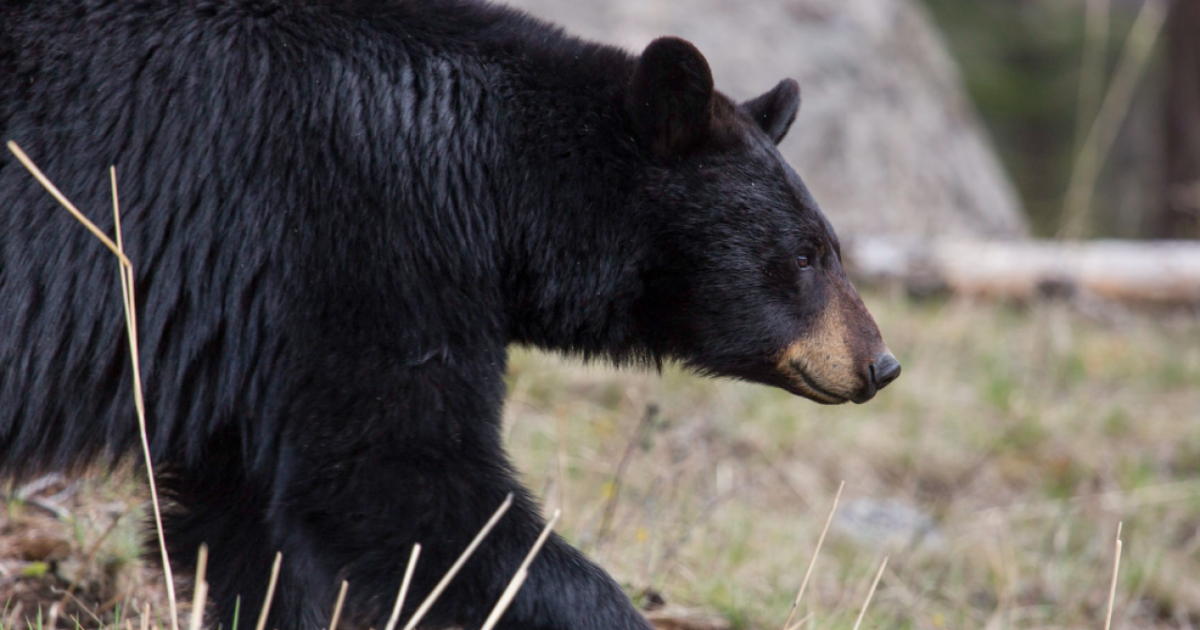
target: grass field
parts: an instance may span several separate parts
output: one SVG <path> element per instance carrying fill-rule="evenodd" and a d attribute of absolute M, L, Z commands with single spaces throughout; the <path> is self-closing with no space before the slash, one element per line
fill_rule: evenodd
<path fill-rule="evenodd" d="M 761 386 L 702 379 L 669 367 L 663 374 L 617 371 L 526 351 L 516 351 L 511 361 L 508 441 L 529 486 L 565 513 L 559 530 L 605 565 L 640 602 L 664 598 L 669 604 L 717 613 L 737 628 L 781 628 L 841 480 L 847 485 L 798 616 L 807 628 L 850 628 L 884 555 L 890 559 L 863 623 L 863 628 L 1104 628 L 1118 522 L 1122 522 L 1124 547 L 1112 626 L 1184 629 L 1200 625 L 1200 319 L 1195 315 L 1151 316 L 1104 310 L 1102 322 L 1066 305 L 998 306 L 956 301 L 920 301 L 870 292 L 864 296 L 905 371 L 899 380 L 866 406 L 822 407 Z M 107 619 L 118 602 L 136 609 L 149 600 L 158 608 L 162 590 L 134 552 L 141 500 L 127 480 L 103 484 L 90 479 L 61 501 L 65 511 L 55 518 L 35 500 L 66 488 L 62 482 L 23 501 L 9 501 L 0 515 L 0 597 L 22 602 L 24 613 L 6 618 L 4 628 L 59 599 L 71 576 L 81 576 L 78 597 Z M 59 541 L 52 555 L 38 559 L 27 538 Z"/>

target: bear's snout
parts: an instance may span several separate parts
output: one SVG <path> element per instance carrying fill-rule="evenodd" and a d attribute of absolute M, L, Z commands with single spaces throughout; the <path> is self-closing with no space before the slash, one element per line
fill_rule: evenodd
<path fill-rule="evenodd" d="M 859 297 L 847 283 L 844 293 L 836 292 L 819 317 L 808 326 L 804 333 L 785 349 L 778 367 L 789 384 L 784 387 L 792 392 L 823 404 L 864 403 L 874 398 L 879 391 L 897 379 L 901 372 L 900 363 L 882 341 L 877 326 Z"/>

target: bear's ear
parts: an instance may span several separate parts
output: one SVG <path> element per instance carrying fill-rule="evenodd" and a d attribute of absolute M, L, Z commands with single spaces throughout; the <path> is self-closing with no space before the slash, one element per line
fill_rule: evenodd
<path fill-rule="evenodd" d="M 795 80 L 785 79 L 774 88 L 766 93 L 742 104 L 746 111 L 772 140 L 777 144 L 783 140 L 797 116 L 801 102 L 799 86 Z"/>
<path fill-rule="evenodd" d="M 711 125 L 713 93 L 713 79 L 707 62 L 701 53 L 690 43 L 679 38 L 665 37 L 652 41 L 638 60 L 628 93 L 627 107 L 637 132 L 659 157 L 668 157 L 685 153 L 699 145 L 708 135 Z"/>

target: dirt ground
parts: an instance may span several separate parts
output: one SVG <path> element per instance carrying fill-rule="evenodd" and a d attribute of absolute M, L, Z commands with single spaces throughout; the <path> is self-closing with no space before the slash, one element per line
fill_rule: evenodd
<path fill-rule="evenodd" d="M 146 495 L 127 466 L 110 476 L 94 473 L 75 478 L 53 474 L 10 488 L 0 513 L 0 600 L 6 604 L 0 624 L 4 629 L 40 626 L 62 628 L 111 626 L 148 604 L 154 609 L 167 609 L 164 583 L 158 563 L 142 560 L 147 548 L 142 543 L 145 530 L 144 512 Z"/>

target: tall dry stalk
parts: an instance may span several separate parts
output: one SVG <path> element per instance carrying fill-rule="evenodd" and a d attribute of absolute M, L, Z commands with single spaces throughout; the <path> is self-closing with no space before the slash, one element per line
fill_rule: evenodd
<path fill-rule="evenodd" d="M 840 484 L 835 496 L 828 516 L 818 540 L 809 564 L 788 616 L 783 626 L 783 630 L 789 630 L 793 627 L 791 623 L 797 610 L 810 579 L 818 556 L 835 513 L 845 484 L 844 479 Z"/>
<path fill-rule="evenodd" d="M 885 556 L 877 573 L 868 592 L 867 597 L 861 609 L 852 630 L 859 630 L 867 609 L 871 601 L 881 579 L 890 557 Z"/>
<path fill-rule="evenodd" d="M 509 606 L 528 576 L 528 568 L 540 551 L 561 516 L 561 510 L 556 510 L 552 518 L 547 524 L 514 574 L 509 583 L 483 625 L 480 630 L 492 630 Z"/>
<path fill-rule="evenodd" d="M 420 554 L 421 548 L 420 544 L 414 544 L 410 557 L 391 616 L 385 626 L 385 630 L 394 630 L 398 622 L 407 594 L 415 567 Z"/>
<path fill-rule="evenodd" d="M 8 140 L 7 147 L 43 187 L 83 225 L 118 257 L 128 340 L 130 348 L 134 379 L 134 395 L 141 442 L 151 493 L 151 497 L 168 596 L 171 630 L 179 630 L 177 606 L 172 573 L 162 524 L 161 513 L 146 426 L 145 407 L 141 381 L 137 337 L 136 305 L 133 266 L 123 251 L 120 218 L 119 200 L 116 181 L 115 167 L 110 167 L 115 227 L 117 240 L 113 241 L 70 202 L 14 141 Z"/>
<path fill-rule="evenodd" d="M 189 630 L 202 630 L 203 615 L 206 603 L 208 587 L 206 576 L 208 549 L 207 545 L 202 543 L 199 548 L 194 585 L 193 602 L 189 626 Z"/>
<path fill-rule="evenodd" d="M 1102 93 L 1105 74 L 1111 18 L 1111 0 L 1086 0 L 1085 9 L 1085 33 L 1080 73 L 1076 117 L 1075 148 L 1076 154 L 1084 143 L 1087 133 L 1094 120 Z"/>
<path fill-rule="evenodd" d="M 1058 234 L 1059 238 L 1077 238 L 1083 235 L 1100 171 L 1109 155 L 1132 103 L 1136 88 L 1145 72 L 1153 49 L 1167 17 L 1167 4 L 1165 0 L 1146 0 L 1124 44 L 1121 61 L 1089 132 L 1075 160 L 1069 182 Z"/>
<path fill-rule="evenodd" d="M 472 541 L 425 599 L 405 626 L 403 630 L 413 630 L 419 623 L 451 581 L 477 548 L 482 541 L 490 532 L 513 503 L 514 496 L 510 493 L 486 524 L 479 531 Z"/>
<path fill-rule="evenodd" d="M 282 552 L 277 552 L 272 568 L 267 590 L 256 626 L 256 630 L 265 630 L 270 608 L 271 607 L 281 568 L 282 558 Z"/>
<path fill-rule="evenodd" d="M 1118 523 L 1115 544 L 1114 561 L 1111 579 L 1109 595 L 1104 630 L 1110 630 L 1115 598 L 1120 565 L 1121 553 L 1123 544 L 1121 538 L 1122 523 Z"/>

